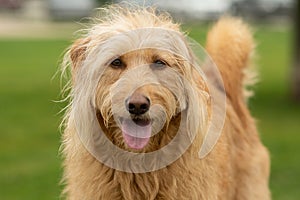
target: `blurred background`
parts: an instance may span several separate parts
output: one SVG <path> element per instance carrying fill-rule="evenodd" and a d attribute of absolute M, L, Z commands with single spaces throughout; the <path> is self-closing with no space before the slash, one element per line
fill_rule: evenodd
<path fill-rule="evenodd" d="M 59 77 L 51 79 L 57 70 L 64 51 L 75 37 L 74 32 L 84 27 L 77 22 L 87 22 L 81 18 L 94 15 L 95 8 L 104 5 L 108 1 L 84 0 L 0 0 L 0 200 L 9 200 L 58 199 L 62 188 L 60 181 L 62 172 L 59 151 L 61 133 L 58 128 L 63 114 L 59 113 L 65 103 L 56 103 L 60 98 L 60 84 Z M 299 1 L 287 0 L 212 0 L 208 1 L 190 0 L 161 0 L 139 1 L 130 1 L 147 5 L 156 4 L 160 9 L 169 11 L 178 21 L 182 22 L 184 30 L 188 31 L 190 36 L 204 46 L 206 34 L 214 21 L 224 14 L 228 14 L 241 17 L 252 26 L 257 46 L 257 52 L 256 61 L 260 76 L 260 81 L 255 87 L 256 94 L 249 103 L 251 111 L 257 120 L 258 128 L 263 142 L 269 150 L 272 162 L 270 183 L 273 199 L 278 200 L 295 200 L 300 198 L 300 67 L 300 32 Z"/>

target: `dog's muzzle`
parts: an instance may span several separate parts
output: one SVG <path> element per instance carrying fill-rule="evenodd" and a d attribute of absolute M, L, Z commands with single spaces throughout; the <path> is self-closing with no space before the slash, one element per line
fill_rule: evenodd
<path fill-rule="evenodd" d="M 150 105 L 150 99 L 143 95 L 139 93 L 133 93 L 132 95 L 125 100 L 125 104 L 126 110 L 130 113 L 131 117 L 131 118 L 127 119 L 123 119 L 121 120 L 121 124 L 122 134 L 125 142 L 130 148 L 139 150 L 140 149 L 144 148 L 148 143 L 150 139 L 152 130 L 151 120 L 147 117 L 145 117 L 147 112 L 149 111 Z"/>

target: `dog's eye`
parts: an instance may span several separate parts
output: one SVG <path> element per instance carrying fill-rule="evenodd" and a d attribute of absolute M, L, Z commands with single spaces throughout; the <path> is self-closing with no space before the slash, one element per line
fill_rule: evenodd
<path fill-rule="evenodd" d="M 118 59 L 113 60 L 110 65 L 114 68 L 117 68 L 115 69 L 119 68 L 123 68 L 124 66 L 124 64 L 120 58 L 116 58 Z"/>
<path fill-rule="evenodd" d="M 166 66 L 166 63 L 164 61 L 160 60 L 157 60 L 153 62 L 151 66 L 154 68 L 162 68 Z"/>

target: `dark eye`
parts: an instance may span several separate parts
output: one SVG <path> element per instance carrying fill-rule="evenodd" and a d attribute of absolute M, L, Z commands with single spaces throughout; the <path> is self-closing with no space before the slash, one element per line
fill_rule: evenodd
<path fill-rule="evenodd" d="M 152 67 L 157 68 L 162 68 L 166 66 L 166 63 L 164 61 L 160 60 L 157 60 L 152 63 Z"/>
<path fill-rule="evenodd" d="M 124 66 L 124 65 L 120 58 L 116 58 L 118 59 L 113 60 L 110 65 L 112 66 L 112 67 L 117 69 L 118 68 L 123 68 Z"/>

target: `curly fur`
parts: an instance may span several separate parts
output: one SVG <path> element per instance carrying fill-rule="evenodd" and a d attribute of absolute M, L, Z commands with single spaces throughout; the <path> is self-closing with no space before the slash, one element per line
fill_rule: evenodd
<path fill-rule="evenodd" d="M 254 46 L 251 33 L 246 25 L 240 20 L 228 17 L 221 19 L 211 30 L 208 34 L 206 49 L 217 65 L 223 78 L 227 99 L 225 124 L 220 139 L 209 155 L 202 159 L 198 158 L 198 151 L 201 145 L 210 115 L 209 91 L 201 77 L 197 77 L 188 63 L 177 56 L 168 52 L 168 48 L 192 60 L 191 52 L 177 24 L 165 13 L 157 13 L 156 9 L 146 8 L 123 8 L 119 6 L 113 5 L 103 9 L 105 14 L 79 39 L 71 46 L 65 57 L 64 68 L 70 66 L 72 74 L 72 89 L 70 94 L 71 102 L 65 118 L 65 128 L 63 136 L 62 152 L 64 157 L 64 179 L 65 185 L 64 194 L 69 200 L 120 199 L 128 200 L 139 199 L 241 199 L 245 200 L 262 199 L 271 199 L 268 187 L 269 167 L 269 154 L 259 139 L 254 120 L 247 109 L 244 82 L 244 72 L 248 65 Z M 120 78 L 122 70 L 107 69 L 99 82 L 96 76 L 98 69 L 92 64 L 104 65 L 112 58 L 118 49 L 125 48 L 126 43 L 107 44 L 106 41 L 119 33 L 144 28 L 162 28 L 174 31 L 179 34 L 179 38 L 161 38 L 161 44 L 167 51 L 157 52 L 150 48 L 143 48 L 139 51 L 132 51 L 121 58 L 126 61 L 128 67 L 152 62 L 153 56 L 158 54 L 164 56 L 171 66 L 191 82 L 190 91 L 180 92 L 184 90 L 183 83 L 172 79 L 172 85 L 178 89 L 180 99 L 175 98 L 169 90 L 161 86 L 149 85 L 139 88 L 138 92 L 148 95 L 151 99 L 164 107 L 166 111 L 166 123 L 161 132 L 152 137 L 148 145 L 141 152 L 150 152 L 158 149 L 170 142 L 176 133 L 181 118 L 178 114 L 178 105 L 188 108 L 190 124 L 186 127 L 189 131 L 198 133 L 193 143 L 179 159 L 165 168 L 156 171 L 144 173 L 127 173 L 110 168 L 100 162 L 88 152 L 79 138 L 74 120 L 81 113 L 74 113 L 73 109 L 78 107 L 78 96 L 82 99 L 88 99 L 86 91 L 91 91 L 95 93 L 95 117 L 108 138 L 116 145 L 128 151 L 134 151 L 126 146 L 121 136 L 120 131 L 113 118 L 110 92 L 114 85 Z M 129 87 L 135 77 L 130 77 L 116 93 L 122 97 L 122 91 Z M 139 76 L 147 77 L 147 72 L 141 70 Z M 85 107 L 77 110 L 84 112 Z M 131 41 L 130 46 L 134 44 L 136 40 Z M 83 114 L 81 120 L 86 120 Z"/>

